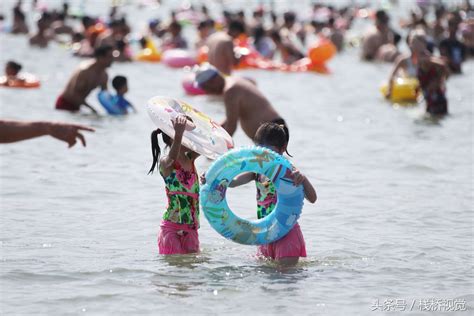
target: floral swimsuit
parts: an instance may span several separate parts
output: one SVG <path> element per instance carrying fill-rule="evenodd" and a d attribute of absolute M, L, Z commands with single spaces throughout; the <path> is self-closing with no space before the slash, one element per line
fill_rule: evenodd
<path fill-rule="evenodd" d="M 193 163 L 193 170 L 189 171 L 182 168 L 178 161 L 173 162 L 173 169 L 170 175 L 164 178 L 168 200 L 167 209 L 163 216 L 163 220 L 179 224 L 187 224 L 193 229 L 199 229 L 199 185 L 198 176 Z M 159 172 L 163 175 L 161 168 Z"/>
<path fill-rule="evenodd" d="M 272 182 L 264 176 L 257 174 L 256 180 L 257 194 L 257 215 L 258 219 L 264 218 L 271 213 L 274 209 L 277 202 L 277 198 L 276 189 Z"/>

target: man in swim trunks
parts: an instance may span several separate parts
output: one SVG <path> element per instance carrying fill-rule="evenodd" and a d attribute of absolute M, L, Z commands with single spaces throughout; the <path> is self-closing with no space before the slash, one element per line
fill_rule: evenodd
<path fill-rule="evenodd" d="M 222 94 L 224 98 L 224 102 L 226 110 L 226 119 L 221 125 L 231 136 L 235 133 L 239 120 L 243 130 L 249 138 L 253 139 L 256 132 L 260 125 L 267 122 L 272 122 L 283 125 L 289 141 L 289 132 L 285 122 L 263 94 L 259 91 L 257 87 L 248 80 L 244 78 L 231 76 L 225 77 L 212 65 L 206 64 L 198 69 L 196 73 L 196 85 L 211 94 Z"/>
<path fill-rule="evenodd" d="M 78 69 L 73 74 L 62 93 L 58 98 L 56 104 L 56 109 L 61 110 L 65 110 L 73 112 L 79 111 L 81 104 L 92 110 L 95 114 L 97 111 L 87 103 L 86 99 L 90 92 L 99 86 L 103 90 L 107 89 L 108 76 L 106 72 L 106 69 L 111 66 L 113 59 L 113 48 L 110 46 L 103 46 L 96 49 L 94 53 L 95 58 L 91 61 L 86 62 L 81 64 Z"/>

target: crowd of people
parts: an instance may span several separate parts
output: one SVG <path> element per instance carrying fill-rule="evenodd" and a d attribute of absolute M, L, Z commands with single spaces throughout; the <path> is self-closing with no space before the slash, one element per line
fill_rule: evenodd
<path fill-rule="evenodd" d="M 145 30 L 137 36 L 124 16 L 119 16 L 119 7 L 112 7 L 107 20 L 86 16 L 80 17 L 80 24 L 69 12 L 69 6 L 65 2 L 61 10 L 43 11 L 36 23 L 37 30 L 29 39 L 30 45 L 45 49 L 51 40 L 66 41 L 75 56 L 92 58 L 80 64 L 56 100 L 56 109 L 77 112 L 84 106 L 97 114 L 97 110 L 86 100 L 93 89 L 107 90 L 109 78 L 106 70 L 115 62 L 133 62 L 133 43 L 139 43 L 141 49 L 154 42 L 160 51 L 173 49 L 206 50 L 208 60 L 195 71 L 195 84 L 207 93 L 222 95 L 227 117 L 221 125 L 230 135 L 234 135 L 239 122 L 246 135 L 258 145 L 270 148 L 282 154 L 286 152 L 290 137 L 289 126 L 253 81 L 235 75 L 234 71 L 246 52 L 236 49 L 243 40 L 261 56 L 267 59 L 277 59 L 286 64 L 292 64 L 308 55 L 307 49 L 313 39 L 330 40 L 339 52 L 354 44 L 345 37 L 357 18 L 373 19 L 373 27 L 364 33 L 360 41 L 361 59 L 365 61 L 393 62 L 394 66 L 389 78 L 388 99 L 392 92 L 395 78 L 402 76 L 417 78 L 425 101 L 427 112 L 433 115 L 445 115 L 448 111 L 445 80 L 452 74 L 462 74 L 462 62 L 474 55 L 474 12 L 467 0 L 463 5 L 449 8 L 439 3 L 432 6 L 419 6 L 412 12 L 409 20 L 400 22 L 400 28 L 408 33 L 405 38 L 391 26 L 389 14 L 385 11 L 366 8 L 338 7 L 316 3 L 305 17 L 299 17 L 296 12 L 288 11 L 279 16 L 274 11 L 259 7 L 254 10 L 249 18 L 244 11 L 233 12 L 223 11 L 221 17 L 213 18 L 204 4 L 199 10 L 192 7 L 172 12 L 168 21 L 151 20 Z M 179 117 L 174 123 L 174 140 L 160 130 L 152 132 L 153 164 L 150 171 L 158 169 L 166 184 L 169 204 L 164 216 L 159 239 L 160 254 L 198 252 L 199 178 L 193 163 L 198 155 L 180 144 L 187 117 Z M 46 127 L 48 122 L 24 123 L 3 120 L 0 125 L 11 137 L 2 134 L 2 142 L 10 142 L 48 134 L 68 142 L 71 147 L 77 138 L 86 143 L 79 130 L 92 130 L 82 126 L 73 126 L 67 133 L 63 125 L 59 125 L 68 136 L 60 137 L 54 127 Z M 265 256 L 284 261 L 290 258 L 306 256 L 303 237 L 298 225 L 288 236 L 259 250 Z M 276 202 L 275 189 L 264 179 L 258 179 L 251 173 L 233 180 L 233 187 L 251 181 L 257 181 L 260 216 L 266 216 L 273 210 Z M 13 10 L 12 34 L 27 34 L 29 30 L 20 0 Z M 128 108 L 134 109 L 123 96 L 128 90 L 126 77 L 118 76 L 111 81 L 121 103 L 120 114 L 126 114 Z M 295 169 L 293 176 L 295 184 L 304 184 L 306 198 L 313 204 L 316 200 L 316 192 L 308 179 Z M 12 60 L 6 66 L 6 77 L 12 80 L 20 79 L 21 64 Z M 183 36 L 183 27 L 194 27 L 197 35 L 194 44 Z M 171 150 L 161 158 L 157 135 L 162 133 L 162 140 Z M 406 41 L 411 53 L 405 55 L 398 47 L 402 40 Z M 32 132 L 36 125 L 38 132 Z"/>
<path fill-rule="evenodd" d="M 231 12 L 224 10 L 221 16 L 212 17 L 205 4 L 198 9 L 191 6 L 171 12 L 168 20 L 153 19 L 149 21 L 146 29 L 134 33 L 125 16 L 120 14 L 119 7 L 113 5 L 107 18 L 99 18 L 86 15 L 78 16 L 72 15 L 67 1 L 60 9 L 49 10 L 42 7 L 40 16 L 36 22 L 36 30 L 29 38 L 30 45 L 46 49 L 50 41 L 57 40 L 71 48 L 75 56 L 94 58 L 92 62 L 83 63 L 72 76 L 56 103 L 56 109 L 78 111 L 82 105 L 97 113 L 97 110 L 85 101 L 90 92 L 96 88 L 107 89 L 107 68 L 114 62 L 132 61 L 134 56 L 134 43 L 139 44 L 139 51 L 152 43 L 162 52 L 172 49 L 188 49 L 199 55 L 202 49 L 206 52 L 207 61 L 225 76 L 231 75 L 247 52 L 238 49 L 239 43 L 244 42 L 265 59 L 277 59 L 285 64 L 292 64 L 308 55 L 307 49 L 312 41 L 324 39 L 330 40 L 339 52 L 355 42 L 345 37 L 357 18 L 373 19 L 373 26 L 363 34 L 360 40 L 361 59 L 368 61 L 395 62 L 395 70 L 390 77 L 392 83 L 394 77 L 400 75 L 398 71 L 409 69 L 409 76 L 418 77 L 430 113 L 440 113 L 444 111 L 430 111 L 434 99 L 440 100 L 444 98 L 444 82 L 449 74 L 461 74 L 463 61 L 474 55 L 474 16 L 468 0 L 462 6 L 448 7 L 439 2 L 433 6 L 419 5 L 412 11 L 408 20 L 401 21 L 399 27 L 407 33 L 405 40 L 411 51 L 409 60 L 399 47 L 403 37 L 391 24 L 389 14 L 383 10 L 375 11 L 365 7 L 339 7 L 315 3 L 305 16 L 299 17 L 294 11 L 288 11 L 279 16 L 273 11 L 259 6 L 248 17 L 244 11 Z M 19 0 L 13 10 L 13 23 L 10 30 L 11 34 L 29 34 L 30 27 L 27 23 L 23 0 Z M 13 60 L 7 64 L 6 76 L 12 80 L 21 79 L 18 74 L 22 64 Z M 183 27 L 195 28 L 196 38 L 193 44 L 183 36 Z M 414 54 L 411 39 L 416 32 L 418 41 L 425 43 L 419 52 Z M 424 55 L 433 62 L 419 70 L 418 64 Z M 446 65 L 447 70 L 435 66 Z M 38 3 L 33 0 L 32 7 Z M 128 113 L 122 109 L 120 113 Z"/>

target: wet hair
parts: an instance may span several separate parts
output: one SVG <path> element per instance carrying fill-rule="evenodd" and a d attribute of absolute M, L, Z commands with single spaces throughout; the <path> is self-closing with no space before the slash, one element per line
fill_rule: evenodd
<path fill-rule="evenodd" d="M 172 146 L 172 140 L 169 136 L 164 133 L 159 129 L 155 130 L 151 133 L 151 145 L 153 160 L 153 162 L 148 174 L 152 173 L 155 169 L 159 170 L 159 160 L 161 152 L 158 139 L 158 134 L 162 134 L 162 139 L 164 143 L 168 146 Z"/>
<path fill-rule="evenodd" d="M 289 136 L 285 129 L 284 125 L 279 124 L 271 122 L 268 122 L 261 125 L 256 132 L 254 139 L 254 143 L 258 145 L 271 146 L 275 147 L 279 149 L 283 149 L 287 145 L 289 140 Z"/>
<path fill-rule="evenodd" d="M 258 43 L 266 34 L 264 27 L 262 25 L 258 25 L 251 31 L 253 31 L 253 35 L 255 43 L 258 44 Z"/>
<path fill-rule="evenodd" d="M 244 24 L 240 21 L 236 20 L 232 20 L 229 24 L 228 30 L 230 31 L 228 32 L 234 32 L 234 31 L 239 34 L 245 33 L 245 28 Z"/>
<path fill-rule="evenodd" d="M 51 22 L 53 19 L 53 14 L 49 12 L 43 12 L 39 20 L 40 21 L 47 23 L 45 22 Z"/>
<path fill-rule="evenodd" d="M 84 27 L 87 28 L 93 25 L 94 25 L 94 19 L 93 19 L 89 16 L 85 16 L 81 18 L 81 22 Z"/>
<path fill-rule="evenodd" d="M 296 22 L 296 14 L 294 12 L 290 11 L 286 12 L 285 12 L 283 16 L 285 24 L 286 23 L 292 23 Z"/>
<path fill-rule="evenodd" d="M 170 23 L 169 28 L 169 29 L 173 28 L 177 30 L 177 32 L 181 32 L 182 31 L 182 27 L 181 24 L 180 24 L 176 21 L 174 21 Z"/>
<path fill-rule="evenodd" d="M 375 14 L 376 20 L 381 22 L 385 24 L 388 23 L 390 18 L 384 10 L 377 10 Z"/>
<path fill-rule="evenodd" d="M 205 21 L 200 21 L 197 27 L 198 30 L 201 30 L 209 26 L 208 22 L 206 21 L 208 20 L 203 20 Z"/>
<path fill-rule="evenodd" d="M 127 85 L 127 78 L 123 76 L 115 76 L 112 81 L 112 85 L 115 90 L 119 90 L 120 89 L 126 85 Z"/>
<path fill-rule="evenodd" d="M 113 51 L 113 47 L 109 45 L 102 45 L 104 46 L 97 47 L 94 51 L 94 57 L 97 58 L 103 57 L 107 56 L 108 53 Z"/>
<path fill-rule="evenodd" d="M 22 65 L 14 61 L 8 61 L 6 65 L 8 68 L 12 68 L 14 71 L 18 73 L 22 68 Z"/>

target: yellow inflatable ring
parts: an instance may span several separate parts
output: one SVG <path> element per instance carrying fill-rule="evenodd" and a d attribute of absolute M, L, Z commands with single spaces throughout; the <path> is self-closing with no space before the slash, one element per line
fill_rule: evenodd
<path fill-rule="evenodd" d="M 393 85 L 390 101 L 395 102 L 416 102 L 417 100 L 419 89 L 419 84 L 418 79 L 414 78 L 405 78 L 399 77 L 394 80 Z M 388 87 L 388 83 L 384 83 L 380 88 L 380 90 L 383 96 L 387 95 Z"/>

